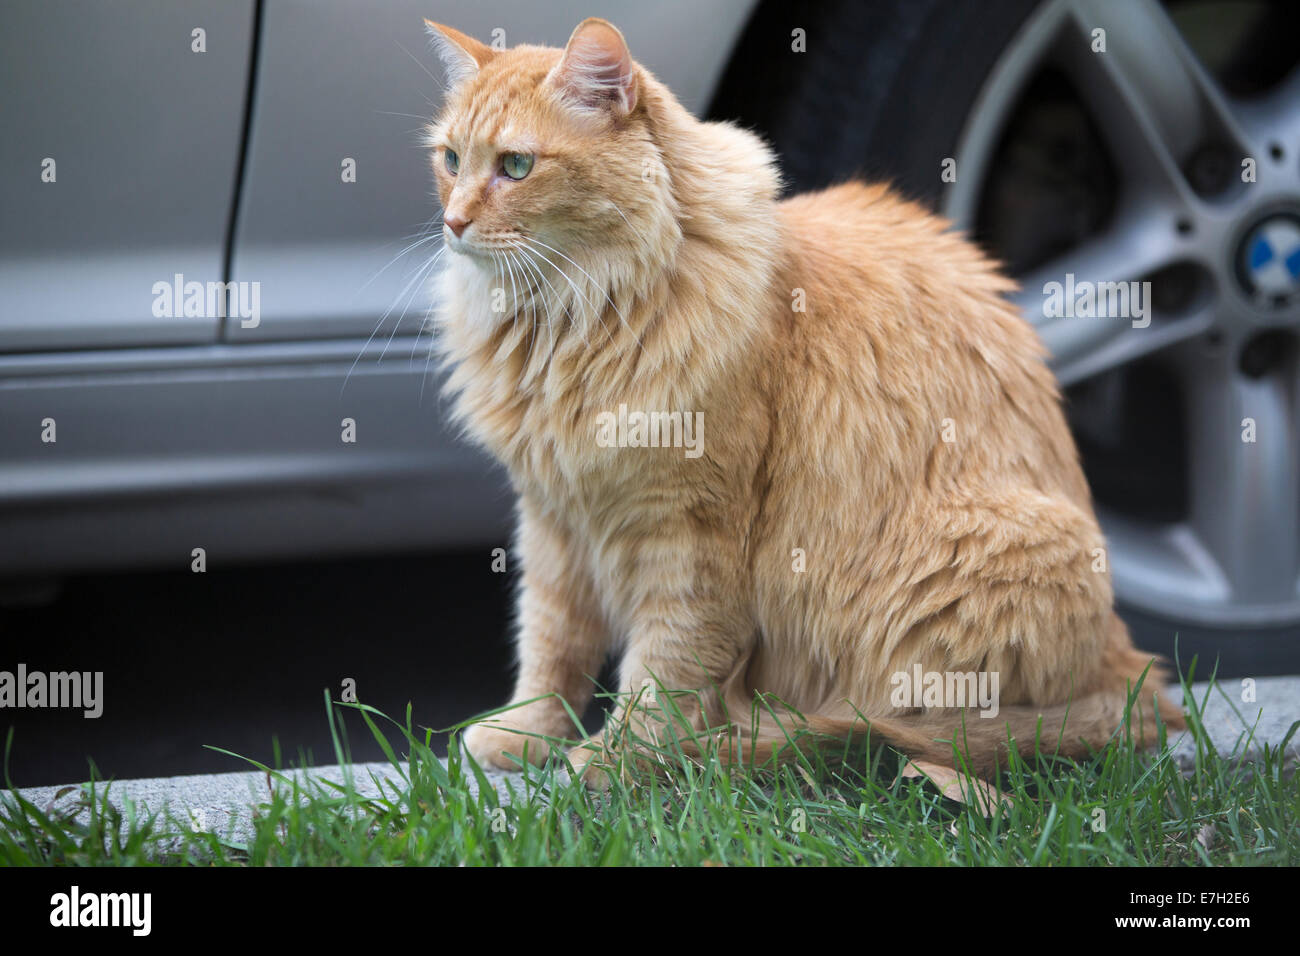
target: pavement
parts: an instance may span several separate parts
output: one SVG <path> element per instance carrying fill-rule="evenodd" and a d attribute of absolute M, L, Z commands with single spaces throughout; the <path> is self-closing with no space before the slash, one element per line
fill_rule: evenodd
<path fill-rule="evenodd" d="M 1191 691 L 1202 706 L 1203 722 L 1219 756 L 1249 764 L 1260 759 L 1263 746 L 1281 746 L 1294 722 L 1300 721 L 1300 677 L 1265 677 L 1252 680 L 1230 680 L 1212 688 L 1206 683 L 1191 684 Z M 241 842 L 249 835 L 252 808 L 268 796 L 267 774 L 255 771 L 114 781 L 108 791 L 111 802 L 121 810 L 127 798 L 150 810 L 169 808 L 174 817 Z M 351 765 L 355 788 L 364 796 L 379 796 L 383 787 L 401 786 L 402 779 L 390 762 L 366 762 Z M 77 784 L 19 789 L 20 794 L 44 810 L 75 798 Z M 522 774 L 499 772 L 486 775 L 504 801 L 524 790 Z M 1171 747 L 1173 758 L 1185 772 L 1193 769 L 1196 757 L 1195 743 L 1189 735 L 1182 735 Z M 288 772 L 320 781 L 344 782 L 343 767 L 335 765 Z M 1286 743 L 1285 762 L 1293 769 L 1300 760 L 1300 731 Z M 471 781 L 471 791 L 477 794 L 477 785 Z"/>
<path fill-rule="evenodd" d="M 1276 748 L 1282 744 L 1293 726 L 1300 721 L 1300 676 L 1233 679 L 1219 682 L 1212 688 L 1206 681 L 1190 684 L 1190 691 L 1198 704 L 1209 739 L 1220 756 L 1246 763 L 1261 760 L 1263 747 Z M 1183 734 L 1172 748 L 1173 757 L 1186 772 L 1194 766 L 1196 754 L 1195 742 L 1190 734 Z M 1292 769 L 1300 760 L 1300 729 L 1286 743 L 1284 761 Z M 1181 688 L 1173 688 L 1175 699 L 1182 700 Z"/>
<path fill-rule="evenodd" d="M 128 799 L 136 804 L 137 814 L 157 811 L 162 823 L 164 807 L 182 824 L 187 820 L 193 830 L 205 829 L 238 844 L 245 842 L 252 836 L 251 816 L 256 804 L 269 801 L 270 785 L 266 772 L 252 771 L 113 781 L 107 791 L 111 804 L 122 812 Z M 350 765 L 355 790 L 361 797 L 377 797 L 392 793 L 392 788 L 405 786 L 403 779 L 390 762 L 364 762 Z M 19 793 L 44 812 L 68 805 L 85 784 L 19 789 Z M 344 768 L 339 765 L 327 765 L 306 770 L 282 771 L 284 778 L 296 778 L 301 787 L 308 787 L 307 777 L 318 783 L 344 784 Z M 484 774 L 505 802 L 524 789 L 522 774 L 497 771 Z M 480 789 L 476 780 L 469 779 L 469 791 L 475 799 Z M 97 791 L 102 792 L 104 783 L 96 784 Z"/>

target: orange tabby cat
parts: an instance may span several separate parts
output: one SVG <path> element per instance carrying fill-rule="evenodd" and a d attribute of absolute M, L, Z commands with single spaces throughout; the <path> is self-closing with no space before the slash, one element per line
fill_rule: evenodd
<path fill-rule="evenodd" d="M 1115 613 L 1101 536 L 1054 382 L 1034 331 L 1001 295 L 1013 287 L 975 247 L 946 229 L 946 223 L 878 186 L 851 183 L 780 202 L 772 152 L 746 130 L 695 119 L 631 56 L 619 30 L 597 18 L 580 23 L 564 50 L 529 46 L 497 51 L 450 28 L 429 24 L 450 79 L 445 106 L 430 132 L 449 260 L 437 289 L 439 338 L 460 423 L 507 466 L 519 497 L 517 551 L 522 562 L 516 703 L 550 695 L 471 728 L 465 741 L 479 762 L 508 768 L 549 755 L 538 735 L 572 736 L 576 730 L 559 697 L 581 714 L 606 655 L 618 654 L 621 691 L 655 687 L 700 691 L 687 716 L 703 728 L 730 716 L 741 755 L 764 757 L 786 741 L 789 724 L 840 737 L 863 734 L 929 761 L 952 762 L 954 734 L 974 769 L 987 773 L 1006 753 L 1008 730 L 1025 752 L 1041 739 L 1073 756 L 1102 745 L 1123 721 L 1129 692 L 1150 664 Z M 915 694 L 931 674 L 994 677 L 998 709 Z M 1149 674 L 1132 725 L 1152 739 L 1158 675 Z M 773 693 L 802 716 L 775 709 L 751 725 L 754 691 Z M 1181 714 L 1160 699 L 1163 720 L 1180 727 Z"/>

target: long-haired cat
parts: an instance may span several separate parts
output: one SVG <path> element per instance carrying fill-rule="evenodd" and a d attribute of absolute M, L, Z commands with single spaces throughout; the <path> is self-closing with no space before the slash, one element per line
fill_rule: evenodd
<path fill-rule="evenodd" d="M 498 51 L 448 27 L 428 24 L 449 78 L 445 104 L 429 135 L 449 254 L 436 291 L 438 337 L 459 422 L 508 467 L 518 498 L 517 554 L 522 563 L 515 702 L 533 701 L 471 728 L 465 741 L 479 762 L 508 768 L 549 755 L 541 736 L 574 736 L 569 710 L 582 714 L 606 655 L 618 655 L 619 689 L 630 697 L 650 688 L 699 692 L 682 711 L 699 729 L 733 723 L 722 753 L 764 759 L 799 729 L 890 744 L 915 757 L 950 764 L 954 737 L 971 768 L 987 773 L 1005 757 L 1008 740 L 1078 756 L 1104 744 L 1125 718 L 1132 690 L 1146 676 L 1131 724 L 1150 743 L 1157 708 L 1166 723 L 1181 727 L 1181 713 L 1151 693 L 1163 686 L 1115 613 L 1102 536 L 1044 352 L 1033 330 L 1002 296 L 1013 284 L 943 221 L 879 186 L 854 182 L 781 201 L 773 154 L 757 137 L 730 124 L 697 121 L 630 54 L 621 32 L 603 20 L 580 23 L 564 50 L 526 45 Z M 912 694 L 925 675 L 994 675 L 999 711 Z M 751 721 L 755 690 L 784 703 Z M 624 707 L 610 720 L 623 730 L 644 707 Z"/>

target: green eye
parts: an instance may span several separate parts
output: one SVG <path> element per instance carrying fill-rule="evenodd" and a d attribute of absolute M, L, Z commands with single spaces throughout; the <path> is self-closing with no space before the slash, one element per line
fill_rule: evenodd
<path fill-rule="evenodd" d="M 520 180 L 527 176 L 534 164 L 534 158 L 532 154 L 514 153 L 507 153 L 503 158 L 502 167 L 507 176 L 515 180 Z"/>
<path fill-rule="evenodd" d="M 445 151 L 445 165 L 448 172 L 453 175 L 458 174 L 459 162 L 459 158 L 456 152 L 448 148 Z"/>

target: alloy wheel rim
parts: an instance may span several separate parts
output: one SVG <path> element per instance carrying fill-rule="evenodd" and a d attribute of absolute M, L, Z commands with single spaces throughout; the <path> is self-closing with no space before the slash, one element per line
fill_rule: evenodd
<path fill-rule="evenodd" d="M 1163 7 L 1153 0 L 1052 0 L 1037 10 L 1002 54 L 969 115 L 957 153 L 958 180 L 947 187 L 943 210 L 957 227 L 973 232 L 995 152 L 1022 92 L 1045 65 L 1069 76 L 1097 126 L 1122 181 L 1116 210 L 1100 233 L 1018 277 L 1023 289 L 1015 299 L 1051 351 L 1053 369 L 1066 387 L 1155 355 L 1177 376 L 1186 405 L 1188 515 L 1177 522 L 1144 521 L 1098 504 L 1117 593 L 1125 603 L 1159 615 L 1211 626 L 1265 626 L 1300 621 L 1300 363 L 1296 343 L 1300 320 L 1300 69 L 1293 70 L 1267 97 L 1248 101 L 1229 98 L 1193 52 Z M 1090 317 L 1062 314 L 1048 287 L 1108 283 L 1135 283 L 1174 267 L 1190 270 L 1197 290 L 1174 315 L 1150 307 L 1145 319 L 1126 314 Z M 1104 30 L 1105 51 L 1095 50 L 1098 28 Z"/>

